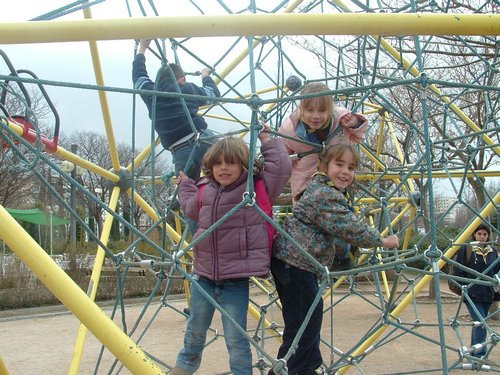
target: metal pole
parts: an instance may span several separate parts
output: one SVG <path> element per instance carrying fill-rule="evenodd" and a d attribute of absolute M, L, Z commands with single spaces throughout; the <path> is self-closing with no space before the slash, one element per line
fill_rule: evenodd
<path fill-rule="evenodd" d="M 74 215 L 70 215 L 70 261 L 76 260 L 76 219 Z M 74 183 L 72 181 L 70 189 L 70 206 L 73 211 L 77 210 L 76 209 L 76 188 Z M 74 181 L 77 175 L 76 170 L 76 166 L 77 165 L 73 164 L 73 168 L 71 171 L 71 176 Z M 71 152 L 76 155 L 78 148 L 78 144 L 71 144 Z"/>
<path fill-rule="evenodd" d="M 60 267 L 50 257 L 0 204 L 0 239 L 6 242 L 9 247 L 33 272 L 47 287 L 90 331 L 127 368 L 131 374 L 153 374 L 162 375 L 166 372 L 144 352 L 132 339 L 125 334 L 122 329 L 113 322 Z M 5 373 L 0 363 L 0 375 Z"/>
<path fill-rule="evenodd" d="M 111 40 L 127 40 L 142 38 L 166 37 L 171 38 L 228 36 L 245 36 L 264 35 L 381 35 L 403 36 L 412 35 L 500 35 L 499 14 L 460 14 L 410 13 L 364 13 L 318 14 L 296 13 L 294 14 L 246 14 L 155 17 L 146 17 L 107 19 L 94 19 L 48 22 L 0 22 L 0 44 L 42 43 Z M 300 32 L 296 26 L 300 24 Z"/>
<path fill-rule="evenodd" d="M 50 255 L 52 258 L 53 254 L 53 216 L 52 209 L 50 206 L 49 211 L 49 215 L 50 221 L 49 219 L 50 233 Z"/>

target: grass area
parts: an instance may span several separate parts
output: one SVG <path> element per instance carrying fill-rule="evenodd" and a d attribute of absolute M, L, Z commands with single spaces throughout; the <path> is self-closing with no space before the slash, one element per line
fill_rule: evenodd
<path fill-rule="evenodd" d="M 0 276 L 0 310 L 47 306 L 60 304 L 60 302 L 50 291 L 25 265 L 19 261 L 10 267 L 9 271 Z M 158 282 L 158 278 L 152 273 L 134 271 L 128 274 L 123 283 L 122 292 L 124 298 L 131 298 L 148 296 Z M 118 289 L 117 273 L 107 269 L 101 276 L 98 286 L 96 297 L 96 301 L 116 300 Z M 90 273 L 89 269 L 77 268 L 74 270 L 67 270 L 68 275 L 85 291 L 87 290 L 90 278 Z M 174 279 L 169 290 L 169 294 L 175 294 L 184 293 L 183 279 Z M 156 295 L 163 295 L 165 286 L 165 281 L 159 289 Z"/>

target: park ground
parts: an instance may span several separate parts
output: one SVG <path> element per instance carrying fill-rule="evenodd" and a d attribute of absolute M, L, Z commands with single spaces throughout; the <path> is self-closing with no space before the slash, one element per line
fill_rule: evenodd
<path fill-rule="evenodd" d="M 0 311 L 0 356 L 10 374 L 60 375 L 68 373 L 80 322 L 63 306 L 53 307 Z M 437 304 L 424 295 L 417 298 L 414 304 L 409 304 L 400 316 L 400 322 L 410 331 L 415 331 L 417 335 L 401 331 L 393 332 L 392 326 L 387 326 L 381 336 L 382 341 L 375 344 L 374 350 L 355 366 L 351 367 L 346 374 L 367 374 L 371 375 L 419 373 L 442 373 L 442 358 L 439 337 Z M 382 315 L 374 306 L 380 301 L 375 293 L 366 293 L 366 300 L 357 296 L 345 298 L 347 291 L 342 291 L 331 296 L 336 303 L 334 309 L 325 314 L 322 337 L 344 353 L 364 339 L 369 331 Z M 138 337 L 147 325 L 147 330 L 139 344 L 143 350 L 166 365 L 165 370 L 174 365 L 177 353 L 181 346 L 187 319 L 174 309 L 181 311 L 187 306 L 184 298 L 172 298 L 171 307 L 161 307 L 158 300 L 150 304 L 134 335 Z M 100 355 L 102 346 L 92 334 L 88 334 L 78 374 L 105 374 L 112 373 L 129 374 L 129 370 L 120 367 L 120 363 L 113 365 L 116 359 L 106 350 Z M 227 354 L 223 338 L 219 335 L 222 330 L 219 315 L 215 315 L 214 326 L 219 334 L 211 332 L 208 339 L 215 338 L 205 351 L 199 375 L 215 375 L 229 372 Z M 446 344 L 458 349 L 458 335 L 450 328 L 449 323 L 458 313 L 461 323 L 458 332 L 467 345 L 470 338 L 471 323 L 463 307 L 458 311 L 459 299 L 451 295 L 444 295 L 442 306 Z M 144 306 L 145 300 L 133 300 L 125 304 L 127 329 L 131 331 Z M 264 351 L 275 357 L 279 344 L 278 340 L 270 337 L 264 341 Z M 255 288 L 252 292 L 252 297 L 259 305 L 269 302 L 268 296 Z M 494 363 L 492 372 L 500 372 L 500 353 L 496 347 L 489 359 Z M 268 320 L 281 324 L 280 310 L 269 308 L 266 316 Z M 449 349 L 446 353 L 448 367 L 460 360 L 456 351 Z M 324 361 L 328 364 L 339 359 L 338 354 L 332 354 L 323 346 Z M 249 316 L 249 329 L 256 327 L 256 319 Z M 111 315 L 112 306 L 102 306 L 107 315 Z M 119 313 L 114 320 L 121 326 L 122 320 Z M 499 324 L 497 320 L 492 326 L 498 332 Z M 261 357 L 253 350 L 254 361 Z M 453 370 L 452 373 L 465 373 L 465 370 Z M 254 374 L 261 373 L 255 369 Z"/>

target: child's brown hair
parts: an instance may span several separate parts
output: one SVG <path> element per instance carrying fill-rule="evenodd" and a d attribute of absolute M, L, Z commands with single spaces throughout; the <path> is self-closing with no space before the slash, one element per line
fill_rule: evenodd
<path fill-rule="evenodd" d="M 171 69 L 176 81 L 180 79 L 185 77 L 185 73 L 180 65 L 174 63 L 170 63 L 169 66 L 165 66 L 163 69 L 160 79 L 160 81 L 171 79 L 171 75 L 170 71 Z"/>
<path fill-rule="evenodd" d="M 301 110 L 312 104 L 317 104 L 321 108 L 327 109 L 329 116 L 333 115 L 333 98 L 330 94 L 323 95 L 314 97 L 304 98 L 300 101 L 300 105 L 299 107 Z M 306 84 L 303 88 L 300 93 L 302 95 L 312 94 L 330 91 L 330 89 L 323 83 L 316 82 L 312 83 Z"/>
<path fill-rule="evenodd" d="M 359 154 L 356 148 L 351 144 L 336 144 L 328 147 L 322 152 L 320 154 L 320 158 L 319 163 L 318 170 L 326 173 L 328 169 L 328 165 L 331 160 L 339 160 L 347 151 L 352 153 L 355 165 L 355 169 L 359 167 L 360 158 Z"/>
<path fill-rule="evenodd" d="M 202 169 L 204 175 L 209 178 L 213 178 L 213 173 L 212 173 L 214 164 L 222 157 L 227 162 L 240 164 L 243 170 L 248 172 L 249 168 L 249 162 L 250 154 L 248 145 L 241 138 L 233 137 L 225 137 L 210 147 L 204 156 L 203 160 Z M 259 174 L 262 169 L 262 164 L 259 160 L 255 160 L 254 174 Z"/>

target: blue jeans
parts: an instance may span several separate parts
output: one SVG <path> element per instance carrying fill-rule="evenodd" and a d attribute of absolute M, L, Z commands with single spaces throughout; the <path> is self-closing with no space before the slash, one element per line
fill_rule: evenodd
<path fill-rule="evenodd" d="M 487 330 L 483 327 L 484 326 L 472 327 L 471 342 L 471 346 L 476 344 L 483 343 L 486 339 Z M 474 305 L 483 319 L 488 315 L 488 312 L 491 307 L 492 303 L 478 302 L 474 302 Z M 473 321 L 480 321 L 480 317 L 469 303 L 465 302 L 466 306 Z M 487 349 L 485 345 L 480 351 L 471 354 L 474 356 L 480 357 L 485 355 Z"/>
<path fill-rule="evenodd" d="M 208 330 L 211 324 L 215 309 L 214 305 L 204 297 L 195 285 L 191 285 L 191 297 L 190 314 L 184 339 L 184 345 L 177 357 L 176 365 L 192 373 L 199 369 Z M 229 316 L 236 321 L 241 328 L 246 331 L 247 325 L 247 317 L 249 298 L 249 278 L 216 282 L 200 277 L 198 283 L 201 288 L 218 303 Z M 236 375 L 252 375 L 252 355 L 249 342 L 245 336 L 240 333 L 223 313 L 222 318 L 223 329 L 226 346 L 229 354 L 230 371 Z"/>
<path fill-rule="evenodd" d="M 191 141 L 188 141 L 174 152 L 172 152 L 174 168 L 177 176 L 181 170 L 191 179 L 195 180 L 200 176 L 202 161 L 206 152 L 213 143 L 217 140 L 214 139 L 201 141 L 197 144 L 195 140 Z M 200 138 L 213 136 L 214 134 L 210 129 L 200 130 Z M 191 155 L 191 160 L 189 160 Z"/>
<path fill-rule="evenodd" d="M 319 290 L 317 279 L 315 274 L 295 267 L 273 257 L 271 261 L 271 270 L 276 288 L 282 304 L 282 311 L 284 323 L 283 342 L 278 351 L 278 358 L 283 358 L 289 350 Z M 322 362 L 320 347 L 320 336 L 323 314 L 323 300 L 320 299 L 300 340 L 296 352 L 287 360 L 288 375 L 316 375 L 315 369 L 321 366 Z M 275 374 L 272 370 L 268 374 Z"/>

